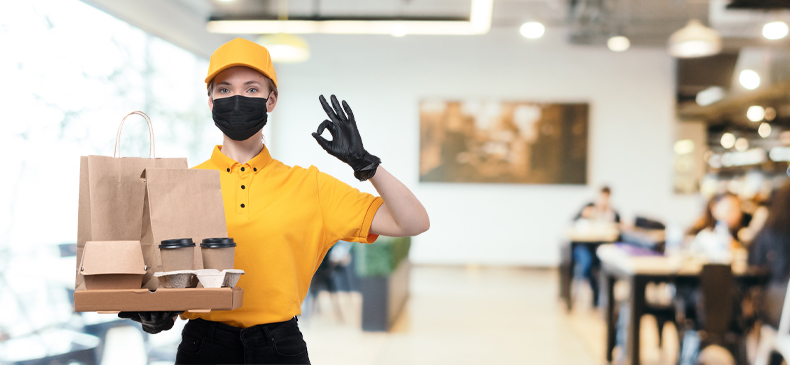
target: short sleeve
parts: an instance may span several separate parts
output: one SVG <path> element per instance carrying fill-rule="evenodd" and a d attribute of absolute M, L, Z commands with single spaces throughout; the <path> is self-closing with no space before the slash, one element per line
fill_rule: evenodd
<path fill-rule="evenodd" d="M 324 228 L 327 235 L 327 239 L 330 244 L 340 240 L 352 242 L 373 243 L 379 236 L 369 233 L 372 221 L 379 207 L 383 204 L 383 200 L 368 193 L 364 193 L 333 177 L 322 172 L 317 172 L 317 178 L 318 194 L 324 222 Z"/>

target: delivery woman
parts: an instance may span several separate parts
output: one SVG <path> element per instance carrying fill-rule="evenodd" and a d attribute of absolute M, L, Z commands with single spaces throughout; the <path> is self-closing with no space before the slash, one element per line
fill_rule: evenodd
<path fill-rule="evenodd" d="M 176 360 L 179 364 L 242 363 L 309 364 L 308 352 L 296 319 L 314 273 L 329 248 L 339 240 L 372 243 L 380 235 L 399 237 L 418 235 L 430 228 L 427 212 L 412 192 L 380 165 L 381 161 L 364 148 L 353 112 L 344 100 L 341 105 L 333 94 L 328 103 L 322 95 L 319 100 L 329 119 L 323 121 L 312 135 L 325 151 L 351 166 L 355 177 L 361 181 L 370 180 L 381 197 L 364 193 L 314 168 L 291 167 L 273 159 L 263 142 L 261 130 L 267 121 L 267 113 L 274 110 L 278 99 L 277 78 L 267 49 L 253 42 L 238 38 L 219 47 L 211 57 L 206 82 L 208 86 L 208 103 L 215 124 L 224 134 L 223 144 L 214 148 L 211 158 L 194 168 L 219 170 L 228 233 L 236 242 L 235 267 L 245 271 L 238 284 L 245 292 L 243 307 L 235 310 L 204 313 L 182 313 L 181 317 L 189 320 L 184 329 Z M 130 314 L 150 333 L 172 328 L 175 313 L 148 312 Z M 325 129 L 333 136 L 331 142 L 320 135 Z"/>

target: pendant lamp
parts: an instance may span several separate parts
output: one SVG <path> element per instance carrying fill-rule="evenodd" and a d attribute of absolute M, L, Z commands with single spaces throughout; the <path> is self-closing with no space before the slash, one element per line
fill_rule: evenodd
<path fill-rule="evenodd" d="M 685 27 L 675 32 L 670 36 L 668 44 L 668 50 L 671 56 L 682 58 L 689 58 L 704 57 L 714 55 L 720 52 L 722 48 L 722 41 L 720 36 L 716 30 L 706 27 L 698 20 L 692 18 Z"/>
<path fill-rule="evenodd" d="M 306 61 L 310 55 L 308 44 L 304 39 L 295 35 L 284 33 L 269 35 L 263 35 L 258 39 L 258 43 L 266 47 L 269 51 L 273 62 L 278 63 L 293 63 Z"/>
<path fill-rule="evenodd" d="M 278 33 L 276 34 L 259 36 L 258 43 L 267 48 L 274 63 L 293 63 L 306 61 L 310 55 L 308 44 L 304 39 L 298 36 L 286 33 Z M 288 17 L 288 0 L 279 0 L 279 15 L 278 17 L 280 21 L 287 21 Z"/>

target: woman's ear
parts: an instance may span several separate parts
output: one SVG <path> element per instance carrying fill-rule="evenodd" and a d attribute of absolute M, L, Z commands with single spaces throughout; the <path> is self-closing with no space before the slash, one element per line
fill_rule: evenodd
<path fill-rule="evenodd" d="M 213 111 L 213 99 L 214 98 L 210 97 L 208 99 L 208 104 L 210 111 Z"/>
<path fill-rule="evenodd" d="M 267 101 L 267 112 L 272 112 L 275 107 L 277 100 L 277 96 L 272 92 L 270 92 L 269 98 Z"/>

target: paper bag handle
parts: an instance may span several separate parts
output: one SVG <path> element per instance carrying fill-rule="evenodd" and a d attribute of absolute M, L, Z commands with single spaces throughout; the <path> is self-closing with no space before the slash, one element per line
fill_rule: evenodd
<path fill-rule="evenodd" d="M 122 120 L 117 131 L 116 140 L 113 157 L 120 157 L 120 139 L 123 125 L 125 121 L 129 116 L 134 115 L 138 115 L 143 117 L 148 125 L 149 135 L 149 158 L 155 158 L 155 142 L 151 119 L 144 112 L 140 111 L 135 111 L 126 115 Z"/>

